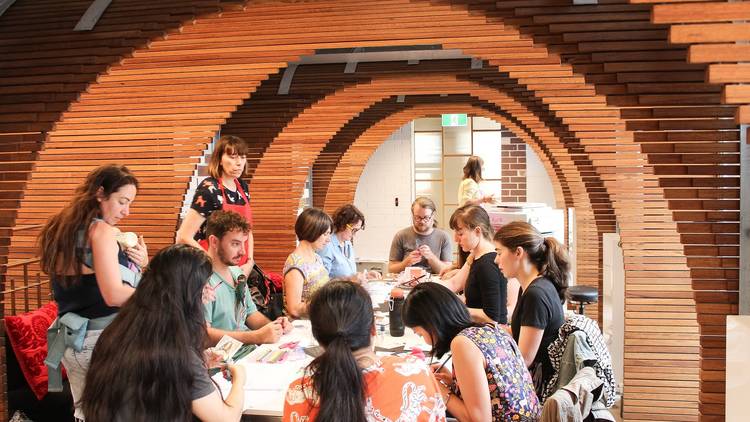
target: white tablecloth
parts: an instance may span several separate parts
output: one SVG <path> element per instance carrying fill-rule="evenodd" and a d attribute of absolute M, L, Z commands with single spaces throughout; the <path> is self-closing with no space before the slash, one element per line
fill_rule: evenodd
<path fill-rule="evenodd" d="M 288 334 L 283 336 L 279 342 L 272 344 L 262 345 L 237 363 L 245 368 L 246 374 L 244 413 L 250 415 L 282 416 L 283 412 L 284 396 L 289 384 L 302 375 L 303 368 L 309 364 L 313 358 L 306 354 L 303 349 L 317 344 L 311 333 L 310 320 L 295 320 L 293 324 L 293 330 Z M 426 352 L 430 350 L 430 346 L 426 344 L 411 329 L 406 328 L 404 337 L 391 337 L 386 327 L 385 332 L 376 336 L 374 340 L 375 346 L 387 349 L 394 349 L 403 347 L 406 351 L 416 347 Z M 298 347 L 294 353 L 289 353 L 284 362 L 274 363 L 257 362 L 259 358 L 266 354 L 270 350 L 278 350 L 280 346 L 291 342 L 298 342 Z M 387 299 L 393 283 L 371 282 L 367 287 L 375 307 Z M 232 384 L 219 373 L 213 377 L 225 398 L 228 393 Z"/>

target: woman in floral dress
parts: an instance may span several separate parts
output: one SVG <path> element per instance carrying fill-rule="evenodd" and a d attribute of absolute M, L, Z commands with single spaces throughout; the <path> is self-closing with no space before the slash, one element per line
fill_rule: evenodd
<path fill-rule="evenodd" d="M 540 417 L 541 408 L 535 392 L 532 380 L 517 346 L 510 335 L 497 324 L 473 324 L 466 306 L 449 289 L 437 283 L 423 283 L 414 288 L 408 296 L 404 306 L 404 322 L 433 346 L 433 355 L 440 358 L 449 350 L 452 354 L 452 374 L 445 368 L 437 374 L 446 401 L 448 412 L 460 421 L 535 421 Z"/>

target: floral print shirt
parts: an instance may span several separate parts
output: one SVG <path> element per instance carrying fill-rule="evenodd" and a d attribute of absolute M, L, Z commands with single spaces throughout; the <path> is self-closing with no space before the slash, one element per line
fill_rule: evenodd
<path fill-rule="evenodd" d="M 363 370 L 367 395 L 365 405 L 365 411 L 368 421 L 376 422 L 441 422 L 446 420 L 445 413 L 446 407 L 436 380 L 426 363 L 413 356 L 402 357 L 392 356 L 383 356 L 371 366 Z M 285 397 L 283 421 L 298 422 L 311 422 L 316 419 L 318 412 L 318 398 L 313 389 L 311 378 L 308 374 L 291 383 Z"/>
<path fill-rule="evenodd" d="M 329 281 L 329 275 L 319 255 L 315 254 L 313 260 L 308 260 L 301 256 L 293 252 L 288 257 L 284 265 L 283 272 L 284 277 L 290 271 L 294 269 L 299 270 L 304 278 L 302 296 L 301 298 L 303 302 L 307 302 L 311 296 L 313 292 L 324 284 Z"/>
<path fill-rule="evenodd" d="M 486 362 L 485 369 L 490 395 L 493 421 L 537 421 L 541 413 L 541 407 L 538 400 L 531 377 L 526 367 L 521 353 L 512 337 L 497 325 L 488 325 L 470 327 L 461 331 L 458 335 L 466 337 L 472 341 L 481 351 Z M 459 398 L 461 391 L 457 386 L 454 392 Z"/>

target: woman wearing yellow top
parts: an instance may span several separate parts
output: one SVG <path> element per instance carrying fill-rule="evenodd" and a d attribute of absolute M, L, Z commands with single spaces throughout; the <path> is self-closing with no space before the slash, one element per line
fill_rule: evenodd
<path fill-rule="evenodd" d="M 484 195 L 480 189 L 479 184 L 482 180 L 482 172 L 483 160 L 477 156 L 470 156 L 463 168 L 463 179 L 458 188 L 458 202 L 459 206 L 468 205 L 480 205 L 483 203 L 488 203 L 493 202 L 495 198 L 492 194 L 488 195 Z"/>
<path fill-rule="evenodd" d="M 482 175 L 483 159 L 477 156 L 470 156 L 463 168 L 463 179 L 459 185 L 458 192 L 458 208 L 467 205 L 480 205 L 484 203 L 489 203 L 495 200 L 494 195 L 484 195 L 480 189 L 478 184 L 483 180 Z M 458 248 L 458 261 L 453 269 L 440 275 L 448 278 L 453 277 L 469 258 L 469 253 Z"/>

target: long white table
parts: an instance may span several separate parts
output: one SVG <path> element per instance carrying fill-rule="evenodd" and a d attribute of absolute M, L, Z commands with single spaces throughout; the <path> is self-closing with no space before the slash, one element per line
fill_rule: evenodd
<path fill-rule="evenodd" d="M 288 385 L 302 374 L 303 368 L 309 364 L 313 358 L 304 352 L 304 348 L 318 345 L 313 337 L 309 320 L 296 320 L 290 333 L 283 336 L 277 343 L 260 346 L 238 362 L 246 371 L 244 414 L 250 415 L 280 417 L 283 413 L 284 398 Z M 378 334 L 374 340 L 376 350 L 388 349 L 409 350 L 415 347 L 427 352 L 431 349 L 424 341 L 410 329 L 406 328 L 404 337 L 390 337 L 387 326 L 384 333 Z M 387 298 L 393 283 L 379 282 L 372 282 L 367 286 L 373 300 L 374 308 L 380 306 Z M 258 362 L 258 360 L 270 351 L 277 351 L 281 346 L 298 341 L 298 347 L 289 353 L 283 362 L 273 363 Z M 231 385 L 220 373 L 213 377 L 225 397 L 228 393 Z M 378 351 L 379 355 L 390 353 L 385 351 Z"/>

